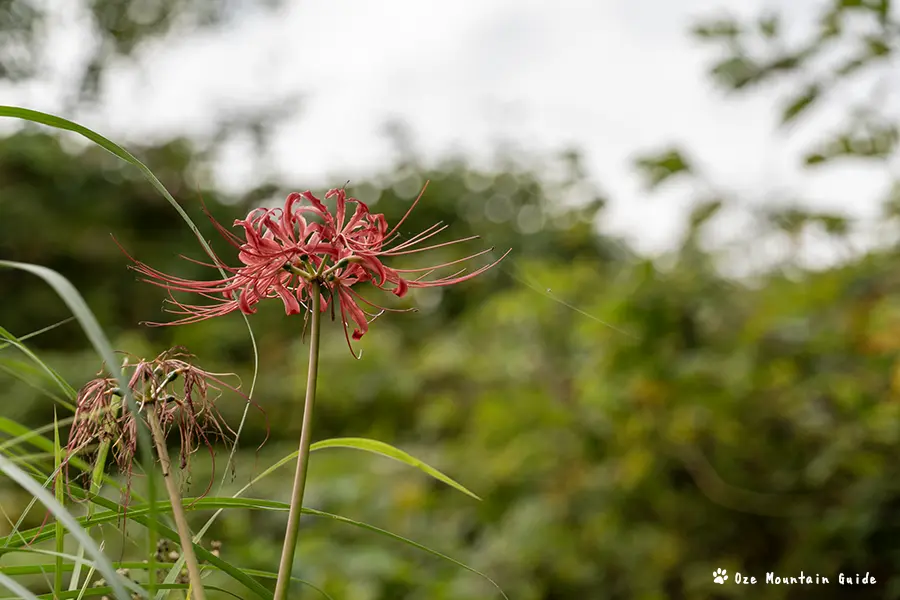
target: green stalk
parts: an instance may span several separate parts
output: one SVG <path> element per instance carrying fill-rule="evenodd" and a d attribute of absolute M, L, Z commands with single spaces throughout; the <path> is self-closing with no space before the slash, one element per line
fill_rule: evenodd
<path fill-rule="evenodd" d="M 90 495 L 93 496 L 99 494 L 102 487 L 102 482 L 105 472 L 105 464 L 111 444 L 110 440 L 106 439 L 100 443 L 94 467 L 92 472 L 90 484 Z M 89 505 L 88 510 L 90 515 L 92 506 L 93 505 Z"/>
<path fill-rule="evenodd" d="M 192 537 L 185 513 L 180 493 L 171 474 L 171 462 L 169 457 L 164 434 L 157 413 L 154 400 L 147 404 L 147 417 L 160 461 L 166 486 L 172 507 L 172 514 L 175 521 L 181 543 L 181 550 L 187 566 L 191 590 L 191 594 L 195 600 L 206 600 L 198 562 L 194 551 Z"/>
<path fill-rule="evenodd" d="M 273 600 L 286 600 L 291 578 L 292 570 L 298 535 L 302 504 L 305 489 L 311 439 L 312 417 L 315 399 L 318 367 L 320 336 L 320 311 L 321 303 L 319 280 L 315 279 L 311 281 L 310 295 L 312 299 L 310 348 L 307 385 L 301 431 L 299 452 L 284 543 Z"/>
<path fill-rule="evenodd" d="M 90 485 L 90 496 L 94 496 L 99 494 L 102 487 L 105 470 L 105 463 L 107 458 L 111 443 L 108 439 L 101 441 L 98 451 L 95 464 L 91 474 Z M 83 563 L 79 562 L 75 564 L 69 585 L 69 591 L 73 591 L 79 587 L 81 572 Z M 87 511 L 88 519 L 94 514 L 95 507 L 93 503 L 89 503 Z M 84 553 L 84 547 L 80 545 L 78 552 L 78 557 L 83 559 Z M 88 580 L 90 579 L 91 571 L 88 575 Z"/>
<path fill-rule="evenodd" d="M 56 519 L 55 528 L 55 549 L 57 554 L 55 562 L 56 570 L 54 576 L 54 596 L 58 598 L 62 598 L 63 586 L 63 559 L 61 554 L 65 552 L 65 528 L 58 518 Z M 62 473 L 63 450 L 61 446 L 56 409 L 54 407 L 54 464 L 56 476 L 55 477 L 55 498 L 62 506 L 65 501 L 64 485 Z"/>

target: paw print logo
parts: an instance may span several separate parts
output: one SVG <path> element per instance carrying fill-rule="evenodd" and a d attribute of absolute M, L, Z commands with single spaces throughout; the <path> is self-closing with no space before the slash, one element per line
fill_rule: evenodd
<path fill-rule="evenodd" d="M 717 584 L 724 584 L 728 578 L 727 571 L 723 569 L 719 568 L 714 573 L 714 582 Z"/>

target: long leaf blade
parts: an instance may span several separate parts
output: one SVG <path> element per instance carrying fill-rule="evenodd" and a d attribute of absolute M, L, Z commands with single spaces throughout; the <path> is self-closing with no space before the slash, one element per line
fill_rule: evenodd
<path fill-rule="evenodd" d="M 12 334 L 4 328 L 0 326 L 0 337 L 7 339 L 7 345 L 12 345 L 29 358 L 33 362 L 42 369 L 48 378 L 59 387 L 68 400 L 73 400 L 76 395 L 76 391 L 53 369 L 43 361 L 23 343 Z M 64 405 L 74 412 L 75 406 L 70 402 L 65 402 Z"/>
<path fill-rule="evenodd" d="M 54 409 L 54 467 L 55 473 L 54 484 L 55 498 L 60 506 L 64 506 L 65 497 L 62 473 L 62 467 L 63 453 L 60 441 L 58 418 Z M 61 595 L 63 586 L 63 561 L 62 554 L 65 549 L 65 530 L 62 521 L 57 517 L 55 525 L 55 549 L 58 554 L 55 561 L 56 569 L 54 576 L 54 591 L 57 596 Z"/>
<path fill-rule="evenodd" d="M 5 457 L 0 454 L 0 470 L 8 477 L 17 483 L 48 508 L 53 514 L 84 547 L 97 564 L 97 568 L 114 588 L 116 595 L 125 600 L 130 597 L 123 584 L 123 578 L 118 574 L 90 536 L 85 531 L 74 517 L 48 492 L 23 471 Z M 50 535 L 56 535 L 52 531 Z"/>
<path fill-rule="evenodd" d="M 481 498 L 448 476 L 411 455 L 389 444 L 373 439 L 353 437 L 335 438 L 320 441 L 311 445 L 310 451 L 331 448 L 347 448 L 360 450 L 386 457 L 413 467 L 473 498 L 480 501 Z"/>
<path fill-rule="evenodd" d="M 212 255 L 212 249 L 194 222 L 149 168 L 121 146 L 88 128 L 58 116 L 25 108 L 5 105 L 0 105 L 0 117 L 9 117 L 32 122 L 79 134 L 126 162 L 136 167 L 155 189 L 163 196 L 182 218 L 194 234 L 201 246 L 208 254 Z M 249 399 L 253 397 L 259 369 L 259 355 L 255 337 L 247 316 L 241 313 L 249 335 L 254 357 L 253 375 L 248 394 Z M 249 402 L 243 412 L 236 436 L 239 439 L 249 411 Z M 225 468 L 226 473 L 233 461 L 238 439 L 236 439 Z M 224 279 L 228 275 L 220 266 L 218 270 Z"/>
<path fill-rule="evenodd" d="M 155 491 L 157 487 L 155 464 L 148 427 L 139 414 L 137 405 L 122 372 L 117 363 L 116 358 L 110 343 L 92 312 L 77 289 L 64 277 L 55 271 L 38 265 L 0 260 L 0 267 L 22 270 L 37 276 L 46 282 L 66 304 L 79 323 L 94 348 L 106 364 L 106 370 L 117 380 L 119 388 L 123 391 L 128 408 L 135 417 L 142 465 L 147 476 L 147 485 L 150 510 L 154 517 L 151 521 L 151 541 L 155 538 L 154 528 L 158 520 L 156 518 Z"/>
<path fill-rule="evenodd" d="M 405 544 L 447 561 L 482 578 L 493 585 L 503 597 L 507 598 L 501 587 L 484 573 L 451 557 L 429 547 L 399 535 L 372 525 L 343 516 L 308 508 L 302 508 L 303 514 L 330 519 L 374 532 Z M 271 500 L 224 497 L 182 499 L 186 510 L 244 509 L 255 510 L 286 511 L 290 508 L 288 504 Z M 90 500 L 111 510 L 96 514 L 90 521 L 91 525 L 112 521 L 118 518 L 120 513 L 117 505 L 105 499 L 97 497 Z M 129 518 L 138 523 L 145 523 L 148 510 L 146 506 L 132 505 L 129 509 Z M 199 557 L 214 562 L 205 557 L 212 555 L 201 546 L 194 544 Z M 160 525 L 160 532 L 177 540 L 177 533 Z M 49 535 L 45 532 L 37 536 L 35 540 L 49 539 Z M 170 506 L 162 504 L 159 508 L 161 512 L 171 510 Z M 264 597 L 271 598 L 271 594 L 267 590 Z M 17 542 L 11 542 L 10 546 L 17 546 Z M 27 535 L 31 531 L 27 531 L 22 534 Z"/>
<path fill-rule="evenodd" d="M 11 600 L 38 600 L 38 597 L 36 596 L 23 586 L 7 575 L 0 573 L 0 585 L 18 595 Z"/>

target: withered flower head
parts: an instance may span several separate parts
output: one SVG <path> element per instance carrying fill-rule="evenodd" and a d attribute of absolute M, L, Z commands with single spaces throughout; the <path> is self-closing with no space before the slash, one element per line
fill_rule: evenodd
<path fill-rule="evenodd" d="M 182 348 L 176 347 L 162 353 L 152 360 L 137 360 L 127 357 L 122 365 L 128 379 L 128 386 L 139 407 L 138 413 L 146 422 L 149 405 L 153 406 L 164 435 L 177 430 L 180 443 L 180 469 L 188 469 L 191 456 L 202 446 L 207 446 L 215 465 L 214 442 L 218 439 L 228 446 L 235 442 L 236 434 L 227 424 L 216 406 L 216 401 L 224 388 L 242 395 L 246 401 L 253 403 L 236 388 L 224 382 L 219 375 L 206 371 L 192 364 L 193 357 Z M 67 444 L 67 456 L 75 455 L 89 445 L 106 441 L 110 443 L 110 452 L 119 469 L 128 476 L 130 482 L 138 442 L 136 417 L 125 405 L 122 392 L 114 378 L 106 376 L 102 370 L 96 378 L 84 385 L 77 394 L 75 416 Z"/>

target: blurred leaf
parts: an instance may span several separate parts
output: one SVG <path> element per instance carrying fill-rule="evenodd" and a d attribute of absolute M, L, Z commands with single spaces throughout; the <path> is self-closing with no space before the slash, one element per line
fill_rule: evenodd
<path fill-rule="evenodd" d="M 881 159 L 887 158 L 893 154 L 900 139 L 900 130 L 893 124 L 864 123 L 858 130 L 850 130 L 834 135 L 831 140 L 821 144 L 818 150 L 807 155 L 805 161 L 807 165 L 818 165 L 839 158 L 858 158 Z"/>
<path fill-rule="evenodd" d="M 668 149 L 654 156 L 639 157 L 635 162 L 635 166 L 644 176 L 647 180 L 647 184 L 650 189 L 654 189 L 662 183 L 679 174 L 692 174 L 692 167 L 679 149 Z"/>
<path fill-rule="evenodd" d="M 876 12 L 879 18 L 880 23 L 884 26 L 889 22 L 889 18 L 891 7 L 891 0 L 874 0 L 873 4 Z"/>
<path fill-rule="evenodd" d="M 892 52 L 892 46 L 882 37 L 871 36 L 866 38 L 867 49 L 872 57 L 884 57 L 888 55 Z"/>
<path fill-rule="evenodd" d="M 698 205 L 692 210 L 689 221 L 691 229 L 699 229 L 718 213 L 723 206 L 722 200 L 717 199 L 703 202 Z"/>
<path fill-rule="evenodd" d="M 778 14 L 772 14 L 760 18 L 758 22 L 759 31 L 765 38 L 772 39 L 777 37 L 780 32 L 780 18 Z"/>
<path fill-rule="evenodd" d="M 0 79 L 20 80 L 33 74 L 38 62 L 38 57 L 32 52 L 23 52 L 27 48 L 33 48 L 40 38 L 41 30 L 46 22 L 46 14 L 33 3 L 27 0 L 1 0 L 0 5 Z"/>
<path fill-rule="evenodd" d="M 133 57 L 147 42 L 164 39 L 171 34 L 182 35 L 186 31 L 197 31 L 221 26 L 238 17 L 242 11 L 252 10 L 246 2 L 208 2 L 201 0 L 143 0 L 123 3 L 116 0 L 89 0 L 72 3 L 78 18 L 65 20 L 48 18 L 51 14 L 49 7 L 32 0 L 0 0 L 0 79 L 23 81 L 40 77 L 39 70 L 47 60 L 45 39 L 54 39 L 61 31 L 72 32 L 80 39 L 90 38 L 92 42 L 84 45 L 85 54 L 82 60 L 66 65 L 75 72 L 62 94 L 67 97 L 76 97 L 83 102 L 92 102 L 99 99 L 105 71 L 118 60 Z M 283 0 L 266 0 L 253 3 L 253 9 L 273 10 L 282 5 Z"/>
<path fill-rule="evenodd" d="M 819 97 L 821 90 L 819 85 L 815 84 L 808 87 L 802 92 L 793 98 L 789 100 L 788 104 L 782 113 L 781 123 L 786 124 L 796 119 L 802 113 L 808 109 Z"/>
<path fill-rule="evenodd" d="M 715 39 L 724 38 L 730 40 L 737 38 L 743 31 L 736 20 L 728 18 L 726 19 L 715 19 L 698 23 L 691 27 L 691 33 L 696 37 L 703 39 Z"/>
<path fill-rule="evenodd" d="M 855 73 L 861 69 L 871 64 L 871 58 L 867 53 L 866 55 L 854 57 L 846 61 L 834 69 L 834 74 L 839 77 L 846 77 Z"/>
<path fill-rule="evenodd" d="M 762 68 L 750 58 L 745 56 L 732 56 L 721 61 L 712 67 L 711 74 L 712 78 L 719 83 L 729 88 L 739 90 L 754 82 L 762 76 L 763 72 Z"/>
<path fill-rule="evenodd" d="M 807 154 L 804 158 L 805 165 L 812 166 L 819 165 L 828 161 L 828 157 L 822 154 L 818 153 Z"/>
<path fill-rule="evenodd" d="M 836 236 L 843 236 L 849 233 L 850 229 L 850 221 L 846 216 L 823 213 L 814 216 L 813 220 L 821 224 L 828 234 Z"/>
<path fill-rule="evenodd" d="M 893 218 L 900 217 L 900 182 L 894 181 L 885 197 L 882 201 L 882 216 L 889 218 Z"/>
<path fill-rule="evenodd" d="M 768 218 L 771 224 L 778 229 L 790 235 L 798 235 L 806 225 L 814 219 L 814 215 L 806 209 L 795 206 L 787 206 L 770 210 Z"/>

